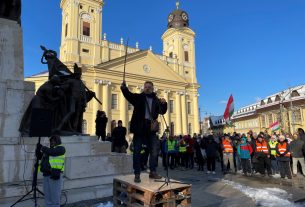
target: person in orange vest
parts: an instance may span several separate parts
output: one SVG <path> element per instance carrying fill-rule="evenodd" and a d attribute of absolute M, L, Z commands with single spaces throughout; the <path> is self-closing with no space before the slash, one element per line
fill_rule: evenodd
<path fill-rule="evenodd" d="M 267 168 L 268 177 L 272 177 L 271 163 L 270 158 L 270 148 L 268 144 L 261 134 L 259 136 L 258 134 L 257 140 L 256 140 L 254 149 L 255 153 L 252 161 L 256 163 L 256 171 L 258 172 L 263 176 L 265 176 L 265 172 Z M 265 167 L 266 165 L 266 169 Z"/>
<path fill-rule="evenodd" d="M 232 141 L 230 139 L 229 135 L 226 134 L 223 139 L 221 145 L 223 153 L 224 172 L 224 173 L 231 172 L 232 172 L 232 168 L 234 167 L 233 147 Z M 235 168 L 234 170 L 236 171 Z"/>
<path fill-rule="evenodd" d="M 292 179 L 292 176 L 290 166 L 290 158 L 291 154 L 290 150 L 290 146 L 285 138 L 285 136 L 284 135 L 280 135 L 278 144 L 276 146 L 276 154 L 278 158 L 279 168 L 280 174 L 282 179 L 284 179 L 287 175 L 288 179 Z"/>

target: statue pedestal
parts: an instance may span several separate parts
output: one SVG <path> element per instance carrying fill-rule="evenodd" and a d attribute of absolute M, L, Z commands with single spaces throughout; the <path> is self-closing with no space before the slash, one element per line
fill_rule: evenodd
<path fill-rule="evenodd" d="M 23 60 L 23 53 L 22 30 L 19 24 L 15 21 L 0 18 L 0 98 L 0 144 L 9 144 L 16 143 L 16 137 L 20 136 L 18 130 L 20 121 L 25 110 L 33 96 L 35 88 L 34 83 L 24 81 Z"/>
<path fill-rule="evenodd" d="M 63 190 L 67 196 L 67 203 L 72 203 L 85 200 L 95 199 L 112 196 L 113 177 L 132 173 L 132 156 L 121 153 L 111 153 L 111 142 L 98 142 L 96 136 L 70 136 L 68 137 L 62 137 L 62 142 L 66 149 L 66 155 Z M 0 207 L 6 207 L 11 205 L 27 192 L 24 185 L 24 179 L 29 189 L 31 188 L 32 172 L 35 159 L 35 149 L 38 138 L 30 138 L 26 137 L 20 142 L 24 145 L 0 145 Z M 15 206 L 32 207 L 34 202 L 28 200 Z M 38 186 L 42 191 L 42 176 L 40 172 L 38 175 Z M 44 145 L 49 145 L 48 138 L 42 138 L 40 142 Z M 43 203 L 43 198 L 38 200 Z"/>

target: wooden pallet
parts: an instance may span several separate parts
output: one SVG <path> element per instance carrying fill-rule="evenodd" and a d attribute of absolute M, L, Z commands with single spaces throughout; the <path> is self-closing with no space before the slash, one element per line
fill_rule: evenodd
<path fill-rule="evenodd" d="M 191 185 L 186 184 L 172 183 L 166 185 L 159 189 L 165 182 L 157 182 L 153 179 L 149 179 L 148 174 L 144 173 L 146 174 L 141 174 L 142 183 L 133 183 L 134 175 L 130 175 L 118 177 L 114 178 L 113 187 L 113 198 L 115 207 L 191 207 Z"/>

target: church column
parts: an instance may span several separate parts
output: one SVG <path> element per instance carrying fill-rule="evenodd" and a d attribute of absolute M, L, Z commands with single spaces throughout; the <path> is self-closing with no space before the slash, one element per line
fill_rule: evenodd
<path fill-rule="evenodd" d="M 184 135 L 188 134 L 188 123 L 186 107 L 186 93 L 184 92 L 182 92 L 181 99 L 181 110 L 182 116 L 181 114 L 182 124 L 182 132 Z"/>
<path fill-rule="evenodd" d="M 193 105 L 194 109 L 193 108 L 194 114 L 194 133 L 200 134 L 198 133 L 200 133 L 199 120 L 200 122 L 199 117 L 199 113 L 198 98 L 199 94 L 198 93 L 194 95 L 193 101 Z"/>
<path fill-rule="evenodd" d="M 176 120 L 175 129 L 176 127 L 175 134 L 177 135 L 182 134 L 182 130 L 181 121 L 182 117 L 181 116 L 181 92 L 176 92 L 176 101 L 175 99 L 176 105 L 175 103 Z"/>
<path fill-rule="evenodd" d="M 128 128 L 128 122 L 127 117 L 128 117 L 127 113 L 128 113 L 127 105 L 127 101 L 123 95 L 122 91 L 120 94 L 119 92 L 119 101 L 120 117 L 121 121 L 122 119 L 123 125 L 124 126 L 127 128 Z"/>
<path fill-rule="evenodd" d="M 168 106 L 166 114 L 164 116 L 166 123 L 170 129 L 170 116 L 169 101 L 169 96 L 170 90 L 165 90 L 164 93 L 164 98 L 166 101 L 167 102 L 167 106 Z"/>
<path fill-rule="evenodd" d="M 110 92 L 110 88 L 111 82 L 109 81 L 103 81 L 103 97 L 102 101 L 103 105 L 103 112 L 104 110 L 108 119 L 106 130 L 106 134 L 107 133 L 111 131 L 111 114 L 110 105 L 111 101 Z"/>

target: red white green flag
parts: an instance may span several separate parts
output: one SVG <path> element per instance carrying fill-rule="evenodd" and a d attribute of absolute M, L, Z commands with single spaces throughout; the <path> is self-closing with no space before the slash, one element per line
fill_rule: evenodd
<path fill-rule="evenodd" d="M 234 111 L 234 102 L 233 97 L 234 96 L 230 95 L 229 100 L 228 100 L 226 108 L 224 114 L 224 118 L 227 123 L 229 121 L 231 116 L 233 115 Z"/>
<path fill-rule="evenodd" d="M 275 131 L 279 129 L 280 129 L 280 125 L 279 121 L 277 121 L 275 122 L 271 124 L 270 124 L 269 128 L 273 131 Z"/>

